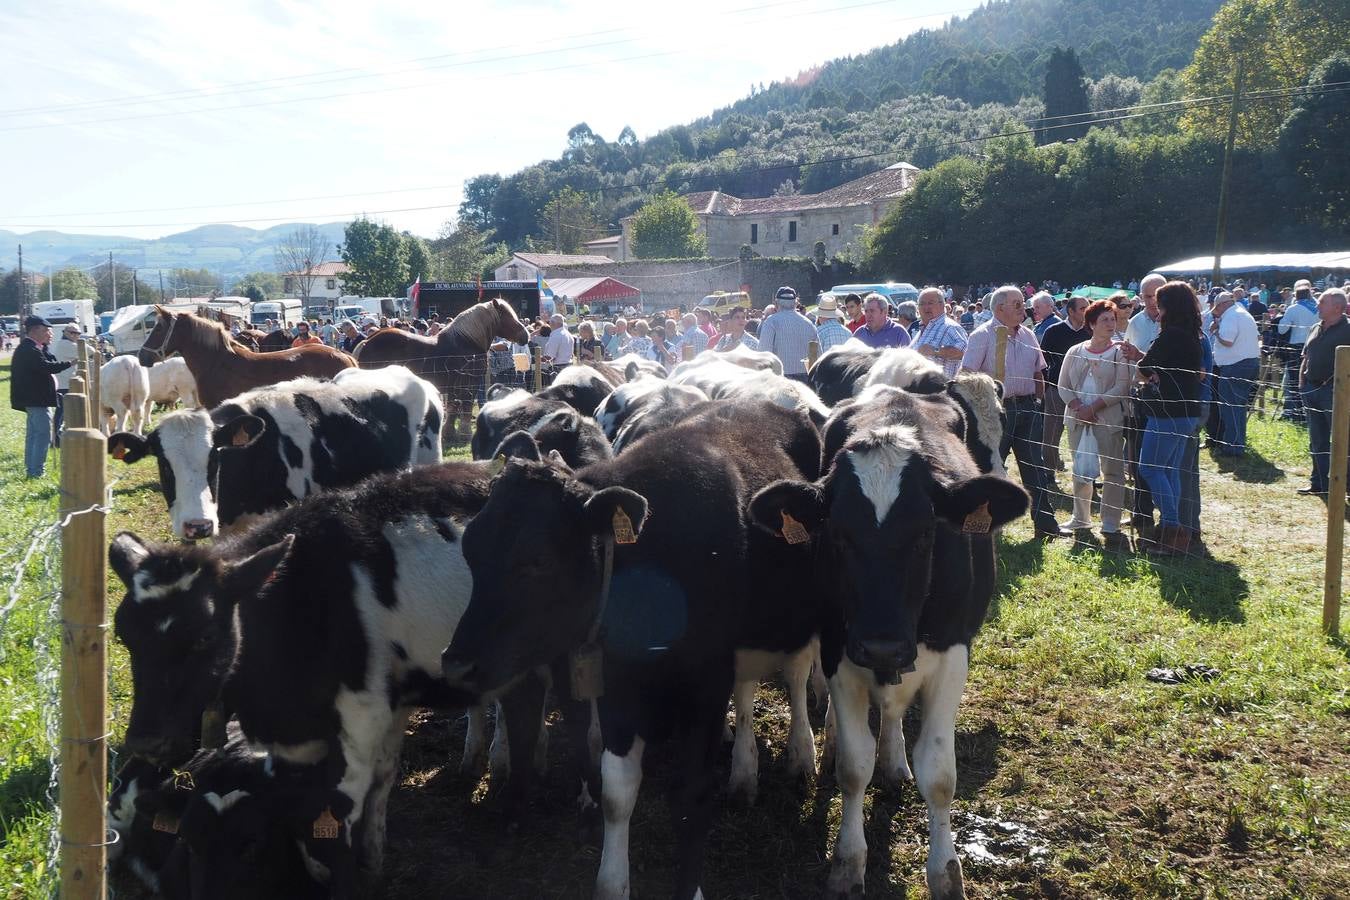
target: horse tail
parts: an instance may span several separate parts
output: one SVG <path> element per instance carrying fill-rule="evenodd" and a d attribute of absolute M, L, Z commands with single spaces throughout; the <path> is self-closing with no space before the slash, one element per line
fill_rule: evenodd
<path fill-rule="evenodd" d="M 362 339 L 352 350 L 350 354 L 352 358 L 356 360 L 359 366 L 362 351 L 368 339 Z"/>

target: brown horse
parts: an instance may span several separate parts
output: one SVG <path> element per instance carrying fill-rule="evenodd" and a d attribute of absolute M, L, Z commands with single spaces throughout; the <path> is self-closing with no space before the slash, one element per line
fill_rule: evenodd
<path fill-rule="evenodd" d="M 249 390 L 304 376 L 330 378 L 345 369 L 355 367 L 355 361 L 346 353 L 321 345 L 308 345 L 301 348 L 269 353 L 255 353 L 233 340 L 224 326 L 188 312 L 176 312 L 157 306 L 158 321 L 139 352 L 140 364 L 148 367 L 176 352 L 182 355 L 197 384 L 199 402 L 208 409 Z"/>
<path fill-rule="evenodd" d="M 472 435 L 473 403 L 484 381 L 487 352 L 494 339 L 502 338 L 521 345 L 528 341 L 528 333 L 508 303 L 498 298 L 474 305 L 455 317 L 452 323 L 435 338 L 422 337 L 394 328 L 386 328 L 376 332 L 356 347 L 354 353 L 361 368 L 378 368 L 392 364 L 405 365 L 415 373 L 433 383 L 444 397 L 447 435 L 454 434 L 465 442 Z M 453 419 L 458 419 L 458 428 L 447 427 Z"/>

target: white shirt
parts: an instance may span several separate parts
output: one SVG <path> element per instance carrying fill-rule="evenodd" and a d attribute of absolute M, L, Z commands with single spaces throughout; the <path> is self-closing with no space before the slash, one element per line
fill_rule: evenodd
<path fill-rule="evenodd" d="M 1280 320 L 1279 326 L 1279 334 L 1288 335 L 1290 344 L 1300 346 L 1305 344 L 1312 330 L 1320 321 L 1316 310 L 1310 310 L 1295 301 L 1289 304 Z"/>
<path fill-rule="evenodd" d="M 49 349 L 58 361 L 74 363 L 78 362 L 78 346 L 76 342 L 66 339 L 63 335 L 52 340 Z M 70 382 L 75 373 L 75 367 L 73 366 L 55 374 L 58 390 L 69 390 Z"/>
<path fill-rule="evenodd" d="M 552 359 L 555 366 L 562 366 L 571 363 L 573 352 L 573 338 L 565 325 L 552 330 L 543 348 L 543 355 Z"/>
<path fill-rule="evenodd" d="M 1215 364 L 1221 367 L 1231 365 L 1243 360 L 1259 358 L 1260 352 L 1259 330 L 1251 314 L 1239 304 L 1235 303 L 1219 316 L 1218 334 L 1219 340 L 1213 342 L 1213 351 Z M 1225 342 L 1230 342 L 1232 346 L 1225 346 Z"/>
<path fill-rule="evenodd" d="M 1142 310 L 1130 318 L 1126 330 L 1126 339 L 1141 352 L 1147 353 L 1159 335 L 1161 326 L 1158 321 L 1149 317 L 1146 311 Z"/>

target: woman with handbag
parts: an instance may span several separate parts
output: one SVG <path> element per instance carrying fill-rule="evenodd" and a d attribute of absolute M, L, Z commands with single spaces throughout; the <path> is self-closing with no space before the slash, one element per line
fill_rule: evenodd
<path fill-rule="evenodd" d="M 1148 397 L 1148 422 L 1141 446 L 1139 471 L 1147 483 L 1160 512 L 1160 527 L 1153 553 L 1166 556 L 1188 553 L 1191 533 L 1181 525 L 1179 516 L 1180 474 L 1186 443 L 1198 423 L 1201 372 L 1203 361 L 1199 308 L 1194 291 L 1186 282 L 1171 281 L 1158 290 L 1157 298 L 1160 314 L 1160 333 L 1147 353 L 1136 359 L 1139 375 L 1148 379 L 1152 388 L 1147 394 L 1141 390 L 1141 399 Z M 1134 356 L 1139 352 L 1126 346 L 1127 355 Z"/>
<path fill-rule="evenodd" d="M 1124 432 L 1125 406 L 1134 372 L 1115 336 L 1117 322 L 1115 304 L 1108 300 L 1097 300 L 1084 313 L 1085 322 L 1092 335 L 1088 342 L 1077 344 L 1066 352 L 1060 371 L 1058 390 L 1066 409 L 1065 417 L 1073 459 L 1074 517 L 1067 527 L 1079 532 L 1090 532 L 1093 483 L 1100 476 L 1103 480 L 1101 511 L 1103 545 L 1109 551 L 1128 550 L 1128 540 L 1120 530 L 1124 491 Z"/>

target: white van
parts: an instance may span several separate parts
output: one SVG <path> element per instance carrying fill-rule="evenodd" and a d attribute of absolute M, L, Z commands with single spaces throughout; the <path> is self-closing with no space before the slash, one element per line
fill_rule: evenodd
<path fill-rule="evenodd" d="M 259 301 L 252 304 L 249 322 L 256 328 L 267 329 L 269 321 L 276 322 L 279 328 L 291 328 L 304 318 L 302 302 L 299 298 L 282 298 L 277 300 Z"/>
<path fill-rule="evenodd" d="M 95 302 L 92 298 L 79 300 L 63 299 L 62 300 L 40 301 L 32 304 L 32 314 L 44 318 L 59 335 L 62 326 L 71 323 L 76 323 L 85 336 L 92 337 L 98 332 L 98 320 L 94 310 Z"/>

